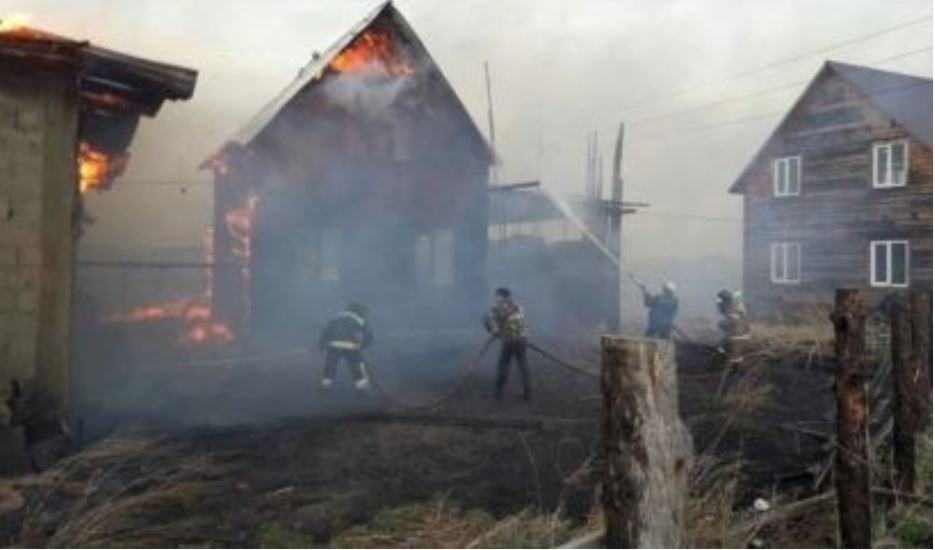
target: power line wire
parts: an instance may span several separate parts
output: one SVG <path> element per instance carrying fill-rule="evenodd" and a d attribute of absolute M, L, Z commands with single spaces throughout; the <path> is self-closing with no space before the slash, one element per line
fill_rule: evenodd
<path fill-rule="evenodd" d="M 668 92 L 658 93 L 633 102 L 629 107 L 637 107 L 657 103 L 664 98 L 677 97 L 696 90 L 735 79 L 766 71 L 793 63 L 821 54 L 871 40 L 874 38 L 932 20 L 932 13 L 922 17 L 918 17 L 881 29 L 834 43 L 789 57 L 780 59 L 766 64 L 703 81 Z"/>
<path fill-rule="evenodd" d="M 648 140 L 658 139 L 670 136 L 696 133 L 727 126 L 734 125 L 784 114 L 788 112 L 788 107 L 786 109 L 754 114 L 749 116 L 725 120 L 717 123 L 700 125 L 666 132 L 653 133 L 639 136 L 640 141 L 644 142 Z M 932 84 L 929 80 L 907 85 L 899 86 L 883 90 L 876 90 L 874 95 L 883 95 L 921 86 Z"/>
<path fill-rule="evenodd" d="M 806 79 L 802 79 L 782 85 L 761 90 L 747 94 L 721 99 L 694 106 L 631 120 L 630 124 L 637 124 L 676 117 L 688 113 L 704 110 L 721 105 L 765 96 L 809 83 L 814 77 Z M 933 46 L 929 45 L 924 47 L 902 52 L 882 58 L 867 62 L 867 64 L 880 64 L 933 50 Z"/>

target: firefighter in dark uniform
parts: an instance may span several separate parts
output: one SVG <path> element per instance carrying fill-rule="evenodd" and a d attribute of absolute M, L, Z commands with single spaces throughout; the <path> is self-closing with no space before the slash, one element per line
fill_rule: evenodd
<path fill-rule="evenodd" d="M 525 328 L 525 321 L 523 308 L 513 300 L 510 290 L 506 288 L 498 288 L 495 294 L 495 301 L 484 321 L 486 330 L 500 339 L 501 347 L 497 368 L 495 396 L 498 400 L 502 397 L 503 389 L 508 379 L 511 361 L 515 359 L 520 372 L 523 388 L 523 398 L 528 402 L 531 398 L 531 386 L 527 360 L 527 346 Z"/>
<path fill-rule="evenodd" d="M 338 362 L 343 360 L 350 371 L 358 390 L 365 390 L 369 388 L 369 382 L 364 362 L 363 352 L 371 343 L 374 338 L 368 317 L 368 311 L 365 306 L 355 303 L 349 303 L 345 309 L 334 316 L 325 327 L 319 339 L 319 349 L 325 353 L 325 366 L 321 384 L 324 389 L 330 389 L 334 383 Z"/>

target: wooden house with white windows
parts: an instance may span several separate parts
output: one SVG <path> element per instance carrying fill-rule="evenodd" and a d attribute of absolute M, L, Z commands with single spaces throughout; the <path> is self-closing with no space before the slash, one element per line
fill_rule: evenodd
<path fill-rule="evenodd" d="M 831 61 L 827 61 L 729 190 L 744 196 L 744 290 L 751 313 L 759 318 L 801 314 L 832 301 L 835 288 L 867 288 L 877 300 L 893 290 L 932 286 L 932 80 Z"/>

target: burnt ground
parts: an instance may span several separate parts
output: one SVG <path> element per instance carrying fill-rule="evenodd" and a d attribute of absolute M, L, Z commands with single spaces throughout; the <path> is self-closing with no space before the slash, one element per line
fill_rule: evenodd
<path fill-rule="evenodd" d="M 553 510 L 560 502 L 571 517 L 581 519 L 590 511 L 594 489 L 588 482 L 568 487 L 563 482 L 590 455 L 597 443 L 597 380 L 561 368 L 537 356 L 531 357 L 536 396 L 530 405 L 520 400 L 516 372 L 508 395 L 499 403 L 491 399 L 494 353 L 489 353 L 451 400 L 433 409 L 408 410 L 375 394 L 361 395 L 350 389 L 346 372 L 339 377 L 340 387 L 328 394 L 317 389 L 318 372 L 307 357 L 294 357 L 250 365 L 160 369 L 159 376 L 131 369 L 121 375 L 133 380 L 125 392 L 93 408 L 84 402 L 86 448 L 38 476 L 18 480 L 10 487 L 26 504 L 5 516 L 7 535 L 20 545 L 114 546 L 251 545 L 272 524 L 312 535 L 322 543 L 349 526 L 367 522 L 380 509 L 446 494 L 465 508 L 481 508 L 499 517 L 529 507 Z M 808 481 L 808 467 L 820 451 L 816 441 L 785 429 L 799 421 L 821 426 L 833 404 L 827 377 L 820 364 L 804 369 L 802 359 L 777 358 L 764 361 L 750 381 L 756 392 L 756 407 L 739 411 L 714 398 L 720 378 L 720 360 L 701 346 L 681 345 L 678 351 L 682 416 L 692 429 L 696 449 L 743 461 L 749 494 L 767 494 L 777 486 Z M 470 345 L 421 353 L 411 352 L 374 358 L 383 386 L 397 399 L 425 402 L 446 392 L 460 373 Z M 551 343 L 561 356 L 576 356 L 582 366 L 596 366 L 595 350 L 564 347 Z"/>

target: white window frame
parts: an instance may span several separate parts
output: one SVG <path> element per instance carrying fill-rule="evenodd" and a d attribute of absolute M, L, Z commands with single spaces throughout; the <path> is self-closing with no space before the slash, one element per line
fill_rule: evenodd
<path fill-rule="evenodd" d="M 875 240 L 870 242 L 870 268 L 869 277 L 871 287 L 882 288 L 905 288 L 909 286 L 910 279 L 911 253 L 910 244 L 908 240 L 900 240 Z M 893 283 L 893 264 L 892 260 L 893 254 L 892 250 L 894 245 L 903 245 L 905 249 L 904 261 L 905 261 L 904 271 L 905 275 L 905 281 L 901 283 Z M 876 255 L 876 248 L 881 245 L 885 245 L 886 249 L 886 279 L 883 281 L 876 280 L 876 269 L 878 259 Z"/>
<path fill-rule="evenodd" d="M 775 284 L 799 284 L 801 281 L 802 264 L 801 259 L 801 243 L 797 242 L 773 242 L 770 248 L 770 274 L 771 282 Z M 793 274 L 789 272 L 790 260 L 790 253 L 793 253 L 796 260 L 797 272 Z M 781 255 L 782 259 L 781 265 L 777 263 L 776 258 Z"/>
<path fill-rule="evenodd" d="M 906 186 L 908 182 L 909 162 L 909 143 L 907 139 L 897 139 L 873 144 L 872 151 L 872 170 L 871 179 L 873 188 L 880 189 L 902 187 Z M 903 163 L 904 169 L 901 179 L 894 178 L 893 163 L 893 145 L 901 144 L 903 147 Z M 884 181 L 878 181 L 879 167 L 879 151 L 886 150 L 886 168 Z"/>
<path fill-rule="evenodd" d="M 793 156 L 781 157 L 773 160 L 772 169 L 772 176 L 774 197 L 788 197 L 800 195 L 802 183 L 802 158 L 799 154 Z M 796 173 L 796 185 L 794 189 L 791 189 L 790 166 L 795 159 Z M 786 168 L 784 172 L 785 178 L 781 181 L 780 176 L 782 166 Z"/>

